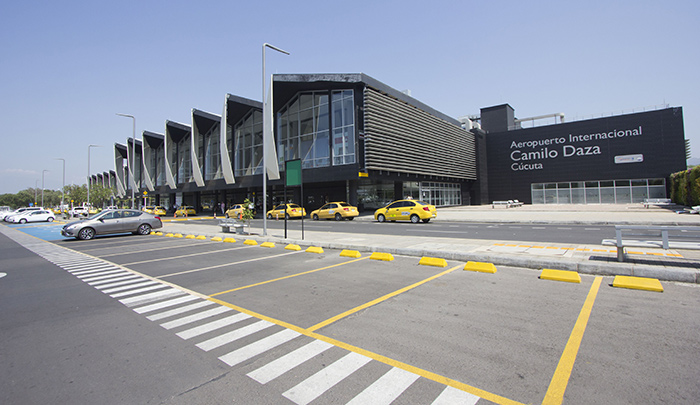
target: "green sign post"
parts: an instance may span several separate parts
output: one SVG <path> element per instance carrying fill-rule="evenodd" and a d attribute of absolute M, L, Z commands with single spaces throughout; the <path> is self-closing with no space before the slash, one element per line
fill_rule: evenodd
<path fill-rule="evenodd" d="M 290 187 L 301 186 L 300 194 L 301 196 L 300 206 L 302 210 L 302 214 L 304 213 L 304 209 L 303 205 L 304 199 L 302 177 L 302 168 L 301 159 L 285 161 L 285 208 L 287 203 L 286 192 L 286 188 Z M 301 222 L 302 240 L 304 240 L 304 216 L 302 215 Z M 285 214 L 285 240 L 287 237 L 287 220 Z"/>

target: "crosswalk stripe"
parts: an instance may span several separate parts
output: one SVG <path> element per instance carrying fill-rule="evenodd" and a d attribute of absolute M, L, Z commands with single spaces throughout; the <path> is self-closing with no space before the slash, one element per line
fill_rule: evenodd
<path fill-rule="evenodd" d="M 109 295 L 113 298 L 118 298 L 131 295 L 138 294 L 145 292 L 152 291 L 158 289 L 168 288 L 169 286 L 162 284 L 158 283 L 157 285 L 149 287 L 146 287 L 138 289 L 122 292 Z"/>
<path fill-rule="evenodd" d="M 143 287 L 155 284 L 162 286 L 162 284 L 152 280 L 148 280 L 139 283 L 120 286 L 103 290 L 104 293 L 109 294 L 116 292 L 133 289 L 139 287 Z M 97 289 L 101 289 L 103 287 L 96 287 Z"/>
<path fill-rule="evenodd" d="M 370 403 L 374 405 L 390 404 L 420 377 L 418 375 L 395 367 L 390 370 L 345 405 L 362 405 Z"/>
<path fill-rule="evenodd" d="M 200 312 L 196 314 L 191 315 L 161 324 L 162 327 L 166 329 L 170 329 L 181 326 L 204 319 L 218 315 L 222 313 L 228 312 L 234 310 L 224 306 L 218 306 L 218 307 Z"/>
<path fill-rule="evenodd" d="M 215 321 L 177 333 L 178 336 L 186 340 L 217 329 L 234 324 L 243 320 L 250 318 L 251 316 L 243 313 L 240 313 Z"/>
<path fill-rule="evenodd" d="M 289 341 L 301 335 L 300 333 L 289 329 L 284 329 L 284 330 L 243 347 L 218 358 L 230 366 L 236 365 L 255 356 L 260 354 Z"/>
<path fill-rule="evenodd" d="M 370 358 L 354 352 L 350 353 L 311 376 L 294 387 L 283 393 L 283 396 L 300 405 L 304 405 L 314 400 L 341 381 L 369 362 Z"/>
<path fill-rule="evenodd" d="M 134 274 L 126 271 L 120 271 L 122 272 L 107 275 L 97 276 L 99 277 L 85 278 L 81 280 L 87 283 L 94 281 L 102 280 L 106 279 L 123 276 L 125 275 L 132 274 Z"/>
<path fill-rule="evenodd" d="M 126 271 L 122 269 L 111 269 L 113 270 L 102 271 L 97 273 L 85 275 L 77 275 L 76 277 L 85 281 L 90 281 L 93 279 L 90 277 L 103 276 L 104 276 L 116 273 L 121 273 Z"/>
<path fill-rule="evenodd" d="M 480 397 L 452 387 L 447 386 L 437 398 L 433 401 L 431 405 L 448 405 L 455 404 L 474 405 L 479 401 Z"/>
<path fill-rule="evenodd" d="M 301 364 L 334 346 L 321 340 L 315 340 L 310 343 L 295 350 L 247 374 L 251 378 L 262 384 L 269 382 Z"/>
<path fill-rule="evenodd" d="M 153 315 L 147 317 L 150 321 L 155 321 L 176 315 L 200 308 L 210 305 L 214 305 L 214 302 L 206 300 L 202 300 L 192 304 Z"/>
<path fill-rule="evenodd" d="M 141 314 L 161 309 L 167 308 L 171 306 L 177 305 L 194 300 L 198 299 L 198 297 L 191 295 L 187 295 L 185 296 L 153 304 L 151 304 L 141 307 L 132 309 L 137 313 Z"/>
<path fill-rule="evenodd" d="M 226 333 L 200 343 L 196 345 L 196 346 L 205 351 L 209 351 L 247 336 L 254 333 L 265 329 L 274 326 L 274 324 L 267 321 L 262 320 L 236 330 Z"/>
<path fill-rule="evenodd" d="M 120 302 L 128 307 L 143 304 L 157 300 L 162 299 L 166 297 L 185 294 L 183 291 L 175 288 L 170 288 L 170 289 L 153 293 L 141 295 L 120 300 Z"/>
<path fill-rule="evenodd" d="M 111 282 L 108 284 L 92 285 L 97 289 L 103 290 L 103 289 L 116 287 L 139 282 L 149 280 L 142 277 L 137 277 L 130 279 L 122 281 L 115 282 Z M 102 291 L 105 292 L 107 291 Z"/>
<path fill-rule="evenodd" d="M 94 264 L 89 266 L 82 266 L 76 270 L 71 270 L 65 269 L 70 273 L 77 276 L 78 275 L 93 273 L 111 269 L 116 269 L 118 268 L 110 264 L 100 264 L 98 265 Z"/>
<path fill-rule="evenodd" d="M 102 284 L 131 279 L 138 278 L 142 278 L 141 276 L 134 274 L 129 273 L 129 275 L 119 277 L 91 282 L 86 283 L 92 286 L 95 286 L 95 288 L 99 288 L 97 286 Z"/>

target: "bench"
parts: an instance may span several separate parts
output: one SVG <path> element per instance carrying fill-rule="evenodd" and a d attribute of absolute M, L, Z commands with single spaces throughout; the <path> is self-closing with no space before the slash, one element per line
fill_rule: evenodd
<path fill-rule="evenodd" d="M 671 200 L 672 199 L 664 198 L 645 198 L 643 204 L 645 208 L 649 208 L 650 206 L 671 205 L 673 204 Z"/>
<path fill-rule="evenodd" d="M 232 218 L 228 218 L 219 220 L 219 225 L 222 229 L 222 232 L 229 233 L 231 232 L 231 228 L 234 228 L 234 232 L 237 234 L 245 234 L 245 227 L 249 227 L 249 225 L 239 220 Z M 248 231 L 249 233 L 249 228 Z"/>
<path fill-rule="evenodd" d="M 670 249 L 685 249 L 700 250 L 700 227 L 664 226 L 624 225 L 615 225 L 616 235 L 616 239 L 604 239 L 601 245 L 613 246 L 617 246 L 617 260 L 622 263 L 625 258 L 625 247 L 658 248 L 667 250 Z"/>
<path fill-rule="evenodd" d="M 523 205 L 523 203 L 518 201 L 519 200 L 508 200 L 506 201 L 493 201 L 492 204 L 492 208 L 495 208 L 495 206 L 503 206 L 503 205 L 507 208 L 515 207 L 519 207 Z"/>

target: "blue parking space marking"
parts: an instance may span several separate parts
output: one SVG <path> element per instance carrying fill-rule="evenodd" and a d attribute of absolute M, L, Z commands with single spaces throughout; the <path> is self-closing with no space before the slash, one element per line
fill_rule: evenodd
<path fill-rule="evenodd" d="M 28 224 L 19 224 L 7 225 L 10 227 L 30 235 L 46 241 L 67 239 L 61 235 L 61 229 L 64 224 L 60 223 L 44 224 L 30 223 Z"/>

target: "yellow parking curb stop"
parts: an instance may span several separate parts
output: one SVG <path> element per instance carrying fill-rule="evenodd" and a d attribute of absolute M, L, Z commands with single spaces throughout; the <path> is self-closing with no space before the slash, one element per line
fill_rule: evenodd
<path fill-rule="evenodd" d="M 361 257 L 361 255 L 359 251 L 354 250 L 350 250 L 344 249 L 346 250 L 342 250 L 340 254 L 341 257 L 346 257 L 357 258 Z"/>
<path fill-rule="evenodd" d="M 311 246 L 304 251 L 311 253 L 315 253 L 319 254 L 323 253 L 323 249 L 320 247 Z"/>
<path fill-rule="evenodd" d="M 234 243 L 237 241 L 234 238 L 230 237 L 226 237 L 223 241 L 223 242 L 230 243 Z"/>
<path fill-rule="evenodd" d="M 612 286 L 615 287 L 633 289 L 651 291 L 659 292 L 663 292 L 663 287 L 658 279 L 650 278 L 639 277 L 629 276 L 621 276 L 619 275 L 614 278 Z"/>
<path fill-rule="evenodd" d="M 272 242 L 265 242 L 260 245 L 261 247 L 274 248 L 275 246 L 276 245 Z"/>
<path fill-rule="evenodd" d="M 195 239 L 195 236 L 193 235 L 189 235 L 185 236 L 185 239 Z"/>
<path fill-rule="evenodd" d="M 287 250 L 300 251 L 301 249 L 302 248 L 298 245 L 294 244 L 289 244 L 284 248 Z"/>
<path fill-rule="evenodd" d="M 248 239 L 244 241 L 245 246 L 246 245 L 249 245 L 253 246 L 258 245 L 257 241 L 249 239 Z"/>
<path fill-rule="evenodd" d="M 557 281 L 569 282 L 576 283 L 580 283 L 581 281 L 580 275 L 574 271 L 570 271 L 550 269 L 543 269 L 539 277 L 541 279 Z"/>
<path fill-rule="evenodd" d="M 422 257 L 419 262 L 419 265 L 424 265 L 440 267 L 447 267 L 447 263 L 445 259 L 439 258 L 426 257 Z"/>
<path fill-rule="evenodd" d="M 173 233 L 168 233 L 164 236 L 169 237 L 173 237 L 174 236 Z"/>
<path fill-rule="evenodd" d="M 394 259 L 393 255 L 389 253 L 375 252 L 370 256 L 371 261 L 372 260 L 393 261 Z"/>
<path fill-rule="evenodd" d="M 173 237 L 178 238 L 183 238 L 183 235 L 179 233 L 177 233 L 173 235 Z"/>
<path fill-rule="evenodd" d="M 212 236 L 211 241 L 215 241 L 220 242 L 222 241 L 222 238 L 217 236 L 215 237 L 213 237 Z"/>
<path fill-rule="evenodd" d="M 464 267 L 464 271 L 473 271 L 493 274 L 497 272 L 497 268 L 493 263 L 483 262 L 479 262 L 469 261 Z"/>
<path fill-rule="evenodd" d="M 206 236 L 202 235 L 198 235 L 198 236 L 194 238 L 197 240 L 206 240 Z"/>

